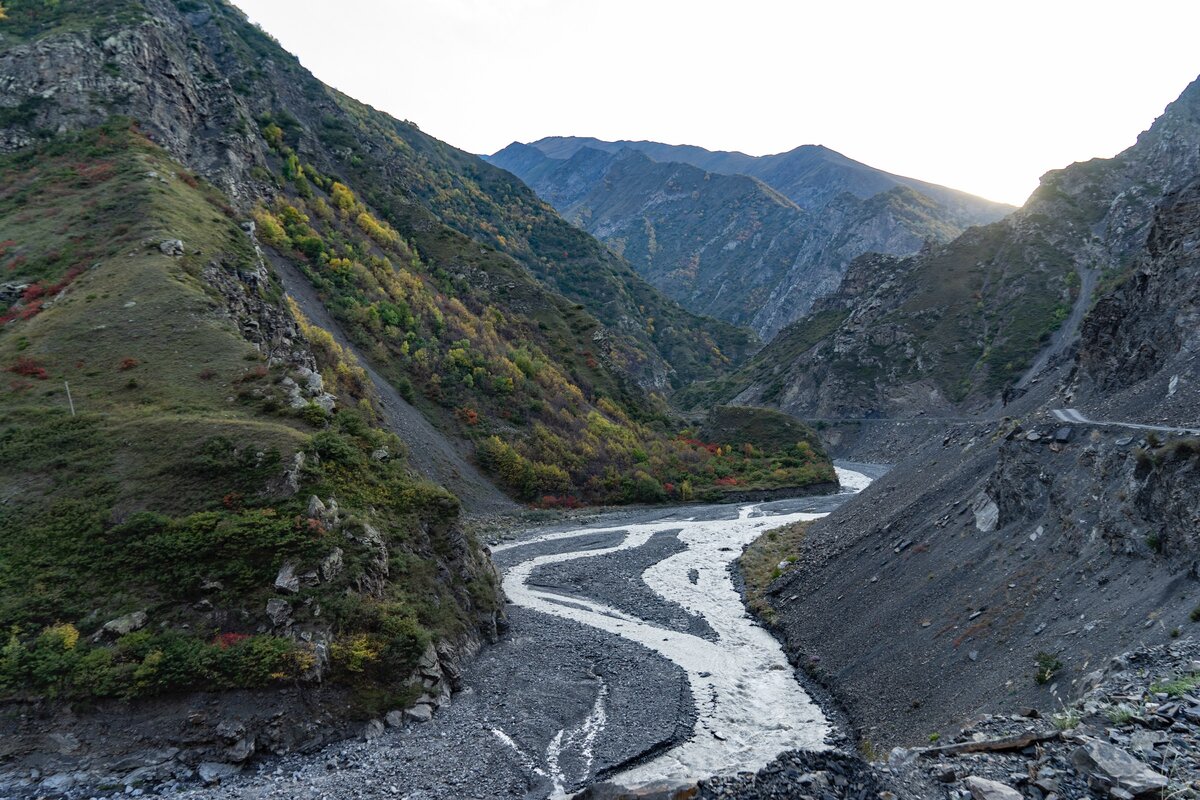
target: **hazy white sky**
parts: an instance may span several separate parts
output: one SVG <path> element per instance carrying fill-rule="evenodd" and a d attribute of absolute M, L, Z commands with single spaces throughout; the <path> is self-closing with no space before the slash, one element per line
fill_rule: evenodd
<path fill-rule="evenodd" d="M 763 154 L 819 143 L 880 168 L 1019 205 L 1044 171 L 1096 156 L 1110 156 L 1127 146 L 1200 71 L 1200 3 L 1193 0 L 987 0 L 842 0 L 818 3 L 797 0 L 328 0 L 233 0 L 326 82 L 458 147 L 481 154 L 548 135 L 588 135 L 606 139 L 646 139 Z"/>

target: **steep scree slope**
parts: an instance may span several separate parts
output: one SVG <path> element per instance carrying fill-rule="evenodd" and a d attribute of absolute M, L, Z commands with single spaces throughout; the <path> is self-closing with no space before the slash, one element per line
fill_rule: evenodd
<path fill-rule="evenodd" d="M 1144 246 L 1129 253 L 1133 266 L 1121 284 L 1105 292 L 1086 319 L 1071 361 L 1053 366 L 1003 420 L 944 426 L 944 434 L 923 444 L 860 498 L 810 528 L 798 560 L 770 589 L 770 601 L 793 654 L 831 684 L 859 724 L 862 737 L 875 744 L 918 744 L 931 733 L 947 734 L 982 712 L 1010 713 L 1024 705 L 1050 710 L 1087 688 L 1109 658 L 1132 647 L 1159 644 L 1193 629 L 1200 598 L 1200 442 L 1195 437 L 1148 433 L 1120 426 L 1124 422 L 1194 427 L 1200 418 L 1200 398 L 1195 389 L 1200 360 L 1195 324 L 1200 276 L 1200 185 L 1194 180 L 1164 198 L 1153 214 Z M 1049 412 L 1068 405 L 1115 424 L 1062 424 Z"/>

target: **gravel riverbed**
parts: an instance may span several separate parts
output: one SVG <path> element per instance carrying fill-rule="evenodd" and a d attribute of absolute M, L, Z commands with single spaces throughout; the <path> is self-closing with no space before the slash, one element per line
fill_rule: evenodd
<path fill-rule="evenodd" d="M 853 496 L 850 491 L 834 496 L 810 497 L 759 504 L 622 511 L 506 533 L 491 540 L 510 600 L 508 632 L 499 643 L 484 650 L 464 674 L 464 689 L 429 722 L 394 728 L 368 726 L 364 736 L 311 753 L 264 761 L 242 774 L 222 777 L 218 784 L 188 788 L 181 796 L 202 800 L 289 798 L 562 798 L 592 782 L 610 777 L 626 785 L 649 785 L 664 777 L 673 783 L 761 768 L 786 749 L 825 746 L 831 725 L 798 682 L 777 641 L 748 617 L 729 574 L 729 564 L 762 530 L 827 512 Z M 843 481 L 859 489 L 870 477 L 845 471 Z"/>

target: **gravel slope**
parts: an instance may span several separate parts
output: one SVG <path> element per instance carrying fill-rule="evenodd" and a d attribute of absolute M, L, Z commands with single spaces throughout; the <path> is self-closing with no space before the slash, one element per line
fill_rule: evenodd
<path fill-rule="evenodd" d="M 500 491 L 469 459 L 459 447 L 430 423 L 421 412 L 406 401 L 393 386 L 376 371 L 345 334 L 340 325 L 330 314 L 309 281 L 288 261 L 272 258 L 272 265 L 287 293 L 293 298 L 310 321 L 331 333 L 342 346 L 355 355 L 376 388 L 386 425 L 406 443 L 408 461 L 417 472 L 432 481 L 446 487 L 458 496 L 466 513 L 476 515 L 508 512 L 518 509 L 517 504 Z"/>

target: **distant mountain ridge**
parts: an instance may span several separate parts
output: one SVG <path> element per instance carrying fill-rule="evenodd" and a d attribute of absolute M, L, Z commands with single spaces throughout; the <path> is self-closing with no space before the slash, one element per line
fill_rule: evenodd
<path fill-rule="evenodd" d="M 753 328 L 766 341 L 810 309 L 814 301 L 836 290 L 847 265 L 860 254 L 876 251 L 898 255 L 916 253 L 927 241 L 948 242 L 970 225 L 997 220 L 1011 208 L 947 188 L 879 171 L 820 146 L 804 146 L 788 153 L 758 158 L 739 153 L 716 153 L 696 147 L 572 137 L 553 137 L 530 144 L 513 143 L 486 160 L 515 174 L 571 222 L 600 238 L 657 288 L 692 311 Z"/>
<path fill-rule="evenodd" d="M 984 199 L 960 190 L 886 172 L 850 158 L 823 145 L 802 145 L 786 152 L 762 156 L 752 156 L 736 151 L 712 151 L 694 145 L 672 145 L 649 141 L 624 140 L 612 142 L 586 137 L 547 137 L 530 144 L 551 158 L 568 158 L 582 147 L 615 152 L 625 149 L 637 150 L 655 161 L 686 163 L 709 172 L 729 175 L 738 174 L 756 177 L 805 209 L 814 209 L 826 205 L 845 190 L 863 200 L 897 186 L 906 186 L 931 198 L 951 211 L 959 226 L 990 223 L 1014 210 L 1014 206 Z"/>

